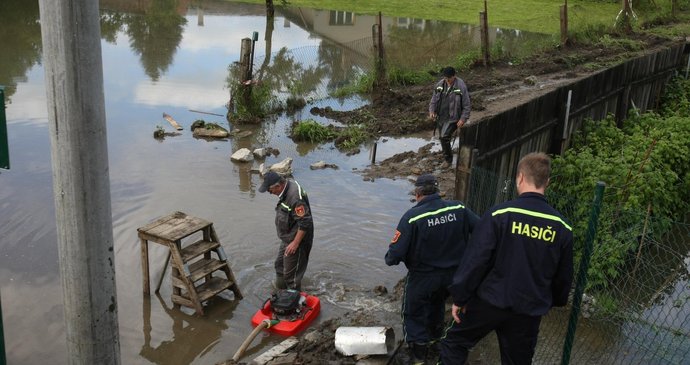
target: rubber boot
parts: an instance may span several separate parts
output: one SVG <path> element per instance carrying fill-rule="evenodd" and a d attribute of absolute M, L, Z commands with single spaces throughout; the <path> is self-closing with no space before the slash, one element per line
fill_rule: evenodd
<path fill-rule="evenodd" d="M 274 284 L 276 289 L 287 289 L 287 286 L 283 276 L 276 276 L 275 282 Z"/>
<path fill-rule="evenodd" d="M 408 347 L 410 355 L 410 360 L 409 365 L 424 365 L 428 350 L 427 344 L 409 343 Z"/>

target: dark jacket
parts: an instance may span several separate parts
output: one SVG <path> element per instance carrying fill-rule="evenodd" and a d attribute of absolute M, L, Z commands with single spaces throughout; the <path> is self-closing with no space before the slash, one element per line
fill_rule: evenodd
<path fill-rule="evenodd" d="M 305 240 L 313 239 L 313 223 L 308 196 L 298 183 L 292 180 L 287 180 L 285 189 L 279 197 L 279 200 L 275 209 L 276 213 L 275 222 L 278 237 L 285 243 L 290 243 L 294 238 L 299 227 L 306 232 Z"/>
<path fill-rule="evenodd" d="M 562 306 L 566 304 L 573 277 L 573 240 L 572 229 L 559 212 L 550 206 L 543 195 L 536 193 L 523 193 L 517 199 L 495 206 L 482 216 L 475 230 L 471 241 L 449 289 L 456 305 L 463 306 L 475 295 L 484 301 L 500 308 L 511 310 L 516 313 L 537 316 L 543 315 L 553 306 Z"/>
<path fill-rule="evenodd" d="M 450 120 L 456 122 L 461 119 L 466 122 L 469 120 L 471 109 L 471 103 L 469 93 L 464 81 L 457 77 L 456 77 L 452 87 L 449 88 L 444 78 L 441 80 L 434 86 L 434 91 L 429 106 L 429 111 L 441 116 L 442 112 L 439 109 L 442 98 L 450 97 L 448 114 L 449 113 Z"/>
<path fill-rule="evenodd" d="M 465 250 L 470 234 L 478 219 L 477 215 L 467 209 L 461 201 L 443 200 L 437 193 L 425 197 L 417 204 L 402 216 L 385 257 L 386 265 L 396 265 L 403 261 L 409 271 L 422 272 L 428 272 L 440 269 L 453 269 L 458 266 Z"/>

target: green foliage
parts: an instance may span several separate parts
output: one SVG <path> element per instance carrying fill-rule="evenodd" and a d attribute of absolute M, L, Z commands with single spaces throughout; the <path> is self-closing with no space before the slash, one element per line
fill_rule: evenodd
<path fill-rule="evenodd" d="M 335 141 L 335 145 L 338 149 L 345 150 L 353 150 L 359 147 L 363 143 L 367 140 L 373 136 L 369 133 L 363 125 L 351 125 L 344 129 L 343 129 Z"/>
<path fill-rule="evenodd" d="M 388 80 L 391 85 L 413 85 L 426 83 L 435 80 L 433 76 L 427 72 L 419 71 L 415 71 L 405 70 L 391 66 L 387 73 Z"/>
<path fill-rule="evenodd" d="M 607 49 L 616 49 L 614 48 L 622 49 L 628 51 L 637 51 L 643 49 L 643 45 L 640 41 L 631 39 L 619 38 L 614 38 L 609 34 L 605 34 L 595 43 Z"/>
<path fill-rule="evenodd" d="M 277 100 L 270 90 L 272 90 L 268 83 L 260 83 L 256 85 L 248 86 L 242 85 L 238 83 L 234 83 L 231 89 L 232 101 L 232 105 L 234 108 L 234 112 L 231 116 L 232 121 L 239 122 L 254 122 L 259 120 L 264 117 L 273 110 L 277 108 Z"/>
<path fill-rule="evenodd" d="M 571 29 L 569 33 L 569 39 L 577 43 L 589 44 L 598 42 L 604 35 L 611 33 L 615 31 L 611 27 L 604 24 L 588 24 L 577 28 Z"/>
<path fill-rule="evenodd" d="M 301 121 L 293 124 L 291 134 L 292 138 L 297 141 L 308 141 L 314 143 L 318 143 L 328 141 L 334 139 L 337 134 L 333 128 L 322 125 L 311 119 Z"/>
<path fill-rule="evenodd" d="M 331 126 L 324 126 L 313 120 L 309 119 L 292 124 L 291 137 L 296 141 L 308 141 L 314 143 L 320 143 L 333 140 L 337 149 L 349 151 L 354 150 L 371 137 L 371 133 L 367 131 L 365 126 L 358 124 L 351 125 L 345 128 L 338 128 Z"/>
<path fill-rule="evenodd" d="M 667 86 L 661 101 L 661 112 L 663 116 L 667 116 L 690 117 L 690 80 L 679 77 L 675 77 Z"/>
<path fill-rule="evenodd" d="M 155 126 L 157 127 L 153 133 L 153 137 L 157 139 L 164 138 L 165 136 L 165 130 L 163 126 L 159 124 Z"/>
<path fill-rule="evenodd" d="M 615 120 L 611 117 L 601 121 L 587 121 L 573 140 L 573 146 L 564 154 L 553 159 L 554 174 L 551 185 L 551 192 L 555 198 L 554 204 L 572 220 L 576 241 L 576 256 L 580 256 L 584 245 L 593 190 L 597 181 L 604 181 L 607 186 L 598 226 L 596 245 L 590 264 L 588 287 L 593 288 L 604 288 L 623 273 L 632 255 L 637 249 L 646 224 L 646 235 L 659 235 L 667 231 L 671 220 L 681 220 L 690 209 L 690 143 L 690 118 L 687 106 L 690 89 L 687 80 L 675 80 L 669 87 L 664 98 L 663 116 L 651 113 L 630 117 L 619 130 L 616 126 Z M 651 207 L 651 216 L 647 216 L 647 209 Z M 569 201 L 563 197 L 573 197 Z"/>
<path fill-rule="evenodd" d="M 601 318 L 605 318 L 608 320 L 616 319 L 621 317 L 622 313 L 619 309 L 616 299 L 607 293 L 600 293 L 596 298 L 597 303 L 596 304 L 597 311 L 596 315 Z"/>
<path fill-rule="evenodd" d="M 216 123 L 205 123 L 204 126 L 205 129 L 210 130 L 219 130 L 226 131 L 227 133 L 227 129 L 223 127 Z"/>
<path fill-rule="evenodd" d="M 376 79 L 374 73 L 364 73 L 357 78 L 354 83 L 341 87 L 337 89 L 331 93 L 333 97 L 343 97 L 348 96 L 354 94 L 366 94 L 372 91 L 374 83 Z"/>

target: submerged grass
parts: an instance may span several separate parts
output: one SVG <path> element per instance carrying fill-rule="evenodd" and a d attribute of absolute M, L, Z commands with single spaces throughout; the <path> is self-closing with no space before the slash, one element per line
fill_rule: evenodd
<path fill-rule="evenodd" d="M 322 125 L 311 119 L 307 119 L 293 124 L 291 134 L 292 138 L 296 141 L 308 141 L 312 143 L 321 143 L 329 141 L 334 141 L 334 145 L 339 149 L 348 151 L 356 149 L 363 143 L 372 137 L 363 125 L 351 125 L 344 128 L 338 128 L 331 126 Z"/>
<path fill-rule="evenodd" d="M 292 138 L 298 141 L 308 141 L 314 143 L 319 143 L 331 140 L 337 136 L 337 132 L 331 127 L 325 126 L 320 124 L 314 120 L 310 119 L 298 122 L 293 125 L 291 134 Z"/>

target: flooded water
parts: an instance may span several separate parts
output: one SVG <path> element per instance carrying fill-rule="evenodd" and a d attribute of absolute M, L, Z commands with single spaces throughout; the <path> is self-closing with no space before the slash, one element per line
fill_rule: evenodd
<path fill-rule="evenodd" d="M 229 359 L 251 330 L 250 317 L 270 293 L 274 258 L 278 246 L 272 219 L 276 196 L 256 192 L 261 178 L 250 170 L 260 163 L 241 164 L 230 161 L 230 155 L 239 148 L 268 146 L 280 149 L 280 156 L 266 158 L 267 165 L 292 157 L 295 177 L 309 192 L 316 227 L 315 240 L 303 289 L 321 297 L 323 308 L 317 322 L 332 318 L 352 309 L 380 305 L 364 294 L 379 284 L 391 289 L 404 274 L 404 267 L 386 267 L 382 259 L 399 218 L 410 205 L 411 184 L 404 179 L 365 181 L 356 173 L 370 163 L 369 145 L 353 156 L 343 155 L 331 145 L 294 144 L 285 131 L 293 120 L 312 118 L 325 122 L 305 111 L 292 116 L 282 115 L 254 127 L 234 126 L 254 132 L 249 138 L 209 141 L 194 138 L 188 128 L 196 118 L 225 125 L 225 118 L 196 112 L 223 114 L 227 113 L 229 66 L 239 59 L 240 40 L 260 31 L 256 46 L 257 68 L 266 54 L 287 48 L 299 63 L 324 67 L 323 76 L 308 86 L 313 106 L 352 109 L 368 102 L 359 98 L 335 99 L 327 97 L 328 91 L 347 82 L 371 65 L 358 48 L 370 34 L 375 17 L 307 9 L 277 12 L 269 43 L 263 39 L 267 29 L 264 7 L 220 1 L 101 0 L 102 48 L 122 364 L 210 364 Z M 16 0 L 3 0 L 0 6 L 0 50 L 12 57 L 0 57 L 0 86 L 5 84 L 11 169 L 0 171 L 0 290 L 7 357 L 10 364 L 66 363 L 66 349 L 51 172 L 50 148 L 37 2 Z M 136 229 L 158 217 L 178 210 L 213 222 L 245 298 L 237 302 L 229 292 L 210 303 L 205 317 L 195 316 L 190 309 L 172 310 L 170 279 L 166 276 L 159 296 L 146 297 L 142 293 L 140 248 Z M 443 31 L 465 29 L 469 46 L 478 34 L 468 26 L 412 19 L 383 18 L 400 49 L 422 42 L 423 36 L 410 30 Z M 388 138 L 377 147 L 377 161 L 405 150 L 415 150 L 430 141 L 425 137 Z M 161 246 L 150 244 L 151 282 L 155 288 L 167 251 Z M 151 137 L 158 126 L 173 131 L 161 114 L 171 114 L 184 128 L 181 135 L 158 140 Z M 256 340 L 247 354 L 255 354 L 282 340 L 276 336 L 264 336 Z M 516 31 L 497 31 L 491 35 L 508 44 L 522 35 Z M 339 169 L 311 170 L 309 165 L 320 160 L 338 165 Z"/>
<path fill-rule="evenodd" d="M 278 247 L 273 220 L 276 196 L 257 193 L 260 177 L 249 169 L 259 165 L 231 163 L 230 155 L 239 148 L 269 146 L 280 149 L 280 156 L 266 158 L 267 165 L 291 156 L 295 177 L 309 193 L 316 227 L 314 243 L 304 288 L 322 298 L 320 322 L 361 306 L 360 297 L 378 284 L 391 288 L 404 274 L 403 267 L 387 267 L 382 260 L 399 217 L 410 205 L 408 192 L 412 186 L 405 180 L 364 181 L 353 169 L 365 168 L 369 161 L 368 148 L 353 156 L 342 155 L 331 145 L 294 144 L 285 134 L 293 118 L 311 117 L 308 113 L 291 117 L 282 116 L 250 129 L 255 134 L 242 140 L 208 141 L 192 137 L 189 126 L 196 118 L 227 125 L 225 118 L 189 111 L 194 110 L 225 115 L 229 94 L 226 84 L 229 64 L 239 59 L 240 39 L 265 28 L 264 7 L 209 1 L 202 13 L 181 2 L 175 8 L 155 8 L 176 2 L 103 1 L 102 46 L 121 350 L 122 364 L 210 364 L 229 359 L 252 329 L 249 318 L 268 296 L 274 275 L 273 262 Z M 12 169 L 0 171 L 0 285 L 7 356 L 10 364 L 40 364 L 51 358 L 57 363 L 67 362 L 52 185 L 50 149 L 37 3 L 4 0 L 0 12 L 0 49 L 13 57 L 1 59 L 0 84 L 6 85 L 8 129 Z M 197 317 L 189 310 L 172 310 L 170 277 L 165 278 L 159 297 L 142 295 L 140 248 L 136 229 L 156 218 L 178 210 L 213 222 L 245 298 L 237 302 L 229 292 L 211 303 L 206 317 Z M 272 36 L 273 49 L 318 46 L 325 38 L 295 25 L 279 15 L 274 21 L 281 26 Z M 402 150 L 415 149 L 429 141 L 418 138 L 389 138 L 378 147 L 378 158 L 384 158 Z M 168 113 L 186 128 L 178 136 L 157 140 L 151 137 L 158 125 L 172 131 L 161 114 Z M 167 251 L 154 243 L 150 246 L 151 282 L 155 288 Z M 345 100 L 323 99 L 314 105 L 351 110 L 367 100 Z M 275 336 L 265 336 L 254 344 L 248 354 L 256 353 L 281 340 Z M 339 169 L 309 170 L 309 165 L 320 160 L 337 164 Z M 257 42 L 257 60 L 265 46 Z"/>

